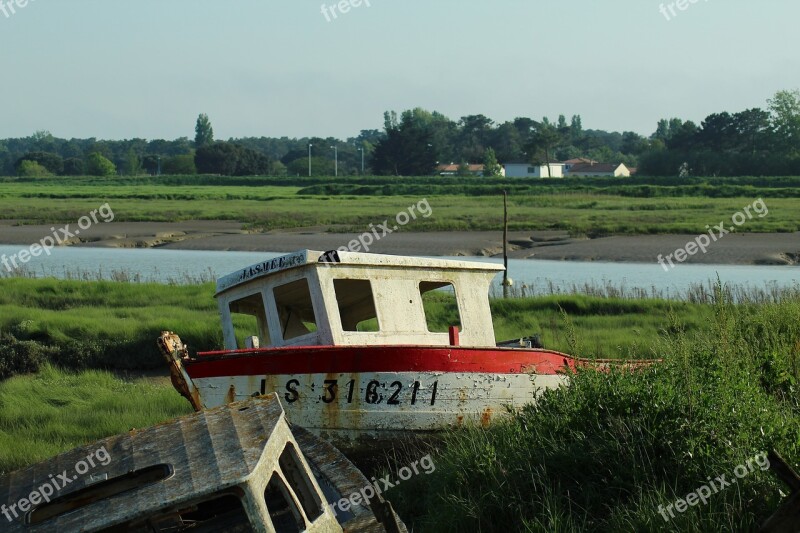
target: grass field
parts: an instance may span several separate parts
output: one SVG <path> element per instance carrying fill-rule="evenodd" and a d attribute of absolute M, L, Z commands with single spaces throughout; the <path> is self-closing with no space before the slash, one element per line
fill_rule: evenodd
<path fill-rule="evenodd" d="M 111 282 L 92 282 L 14 278 L 0 280 L 0 378 L 11 378 L 0 382 L 0 471 L 26 464 L 88 441 L 135 427 L 142 427 L 186 411 L 188 404 L 167 386 L 153 386 L 142 380 L 123 381 L 95 369 L 123 370 L 166 369 L 154 341 L 163 329 L 177 331 L 193 350 L 222 347 L 221 334 L 212 284 L 175 286 Z M 502 340 L 539 333 L 547 347 L 590 357 L 652 357 L 642 339 L 655 337 L 667 330 L 671 316 L 678 313 L 692 329 L 702 328 L 711 315 L 711 306 L 650 300 L 613 299 L 576 295 L 491 300 L 497 339 Z M 455 322 L 455 309 L 448 306 L 449 298 L 433 304 L 432 323 L 444 327 Z M 90 372 L 80 375 L 66 374 L 58 368 Z"/>
<path fill-rule="evenodd" d="M 659 357 L 664 361 L 639 371 L 579 372 L 566 388 L 547 393 L 541 402 L 505 423 L 487 430 L 475 428 L 454 432 L 434 451 L 435 473 L 416 477 L 388 494 L 403 517 L 419 531 L 629 531 L 749 531 L 780 502 L 779 484 L 773 474 L 758 469 L 731 489 L 665 523 L 658 511 L 715 476 L 728 472 L 755 455 L 775 447 L 795 465 L 800 456 L 800 402 L 796 391 L 800 378 L 800 299 L 789 291 L 782 300 L 770 303 L 733 305 L 718 293 L 715 304 L 672 303 L 654 299 L 604 298 L 580 295 L 492 300 L 497 338 L 504 339 L 540 332 L 547 346 L 584 356 Z M 76 374 L 53 367 L 85 368 L 102 367 L 136 368 L 161 365 L 152 341 L 161 329 L 177 330 L 195 350 L 220 343 L 210 284 L 189 286 L 20 279 L 0 279 L 0 357 L 4 374 L 24 373 L 0 382 L 0 473 L 106 436 L 149 425 L 189 412 L 189 405 L 166 382 L 117 377 L 93 368 Z M 453 322 L 453 311 L 442 299 L 431 318 L 443 326 Z"/>
<path fill-rule="evenodd" d="M 70 368 L 152 369 L 164 366 L 154 341 L 162 330 L 176 331 L 193 350 L 222 348 L 221 330 L 212 284 L 173 286 L 143 283 L 63 281 L 48 279 L 9 278 L 0 281 L 0 378 L 21 371 L 30 371 L 47 362 Z M 496 339 L 506 340 L 539 333 L 546 347 L 582 356 L 603 358 L 640 357 L 642 338 L 654 338 L 667 326 L 670 314 L 679 314 L 691 330 L 701 327 L 710 317 L 710 306 L 653 299 L 639 300 L 572 295 L 561 295 L 536 298 L 495 299 L 491 301 Z M 438 328 L 456 323 L 456 309 L 441 302 L 431 316 Z M 571 341 L 570 327 L 581 332 L 582 342 L 577 346 Z"/>
<path fill-rule="evenodd" d="M 732 185 L 712 180 L 685 186 L 654 185 L 658 180 L 623 181 L 613 182 L 589 178 L 565 180 L 557 183 L 526 183 L 510 180 L 491 185 L 477 178 L 294 178 L 161 177 L 102 180 L 97 178 L 58 178 L 34 180 L 0 179 L 0 218 L 22 224 L 71 222 L 108 201 L 118 221 L 239 220 L 251 228 L 267 230 L 314 226 L 328 227 L 332 231 L 349 231 L 391 217 L 425 197 L 433 209 L 433 217 L 416 219 L 406 231 L 487 230 L 502 226 L 502 203 L 498 194 L 505 188 L 510 189 L 509 217 L 511 230 L 566 230 L 575 235 L 703 233 L 706 225 L 726 220 L 761 196 L 769 206 L 769 216 L 751 219 L 739 231 L 754 232 L 794 232 L 800 228 L 795 214 L 800 206 L 800 188 L 794 178 L 763 178 L 764 182 L 730 178 Z"/>
<path fill-rule="evenodd" d="M 143 379 L 127 381 L 101 371 L 86 371 L 79 374 L 66 373 L 46 364 L 37 374 L 16 377 L 0 382 L 0 474 L 50 457 L 64 451 L 112 435 L 129 431 L 133 428 L 143 428 L 191 412 L 191 406 L 170 386 L 152 384 Z"/>
<path fill-rule="evenodd" d="M 704 326 L 685 332 L 679 316 L 675 316 L 668 336 L 642 338 L 642 351 L 663 354 L 664 362 L 637 371 L 579 372 L 567 388 L 546 392 L 543 400 L 506 423 L 487 429 L 474 428 L 449 434 L 444 445 L 432 457 L 437 470 L 428 476 L 416 476 L 389 493 L 389 499 L 416 532 L 499 531 L 561 532 L 752 531 L 775 510 L 788 490 L 767 467 L 765 453 L 775 448 L 797 469 L 800 452 L 800 403 L 797 386 L 800 378 L 800 300 L 738 308 L 720 299 Z M 698 500 L 682 512 L 674 503 L 723 475 L 732 484 L 726 488 L 719 482 L 704 505 Z M 408 464 L 425 452 L 408 451 L 408 458 L 396 458 L 394 468 Z"/>
<path fill-rule="evenodd" d="M 715 304 L 669 304 L 660 301 L 597 298 L 579 295 L 493 301 L 499 336 L 511 337 L 539 327 L 547 340 L 546 320 L 553 320 L 568 349 L 602 342 L 591 325 L 596 322 L 606 342 L 626 343 L 623 355 L 638 357 L 659 355 L 663 362 L 635 371 L 579 372 L 566 388 L 546 393 L 538 405 L 491 429 L 470 428 L 452 433 L 433 452 L 436 472 L 413 478 L 389 493 L 389 498 L 415 531 L 685 531 L 752 530 L 780 502 L 782 487 L 771 472 L 755 469 L 731 488 L 665 522 L 658 511 L 720 474 L 731 476 L 736 466 L 774 447 L 795 466 L 800 458 L 800 401 L 796 392 L 800 377 L 800 300 L 792 296 L 775 303 L 733 305 L 719 294 Z M 95 370 L 74 374 L 55 369 L 45 357 L 36 373 L 0 381 L 0 472 L 16 468 L 99 438 L 162 421 L 189 412 L 189 404 L 168 386 L 139 379 L 123 379 Z M 40 340 L 15 343 L 53 343 L 48 354 L 58 356 L 71 341 L 104 342 L 118 334 L 148 344 L 159 327 L 139 323 L 153 312 L 174 311 L 179 305 L 163 307 L 162 301 L 178 302 L 190 314 L 166 317 L 178 330 L 199 319 L 194 336 L 213 338 L 205 329 L 216 328 L 216 317 L 205 301 L 207 286 L 171 287 L 104 282 L 58 282 L 50 280 L 2 280 L 2 329 Z M 435 319 L 447 325 L 453 312 L 442 303 Z M 8 361 L 9 333 L 5 333 L 0 359 Z M 48 312 L 35 313 L 45 305 L 59 308 L 63 318 Z M 32 323 L 13 325 L 11 317 L 26 314 Z M 98 314 L 82 320 L 83 314 L 96 306 Z M 107 364 L 109 360 L 99 359 L 84 364 Z M 410 463 L 405 463 L 395 456 L 394 467 Z"/>
<path fill-rule="evenodd" d="M 564 389 L 547 393 L 542 401 L 501 426 L 452 432 L 434 454 L 435 473 L 413 478 L 389 496 L 414 531 L 751 531 L 779 503 L 781 486 L 772 473 L 758 470 L 703 504 L 665 521 L 658 511 L 718 475 L 727 473 L 757 454 L 775 447 L 795 466 L 800 458 L 800 300 L 795 291 L 769 298 L 738 298 L 749 303 L 734 305 L 717 294 L 713 304 L 573 294 L 491 301 L 498 341 L 539 333 L 546 347 L 585 357 L 660 358 L 664 361 L 637 372 L 578 373 Z M 0 473 L 102 437 L 188 413 L 189 405 L 169 385 L 113 375 L 96 369 L 126 370 L 164 368 L 153 341 L 162 329 L 177 331 L 193 350 L 222 346 L 212 284 L 173 286 L 151 284 L 0 278 L 0 395 Z M 341 232 L 389 217 L 425 197 L 433 208 L 433 217 L 417 220 L 409 231 L 498 229 L 502 214 L 497 185 L 428 178 L 323 178 L 307 179 L 169 177 L 104 180 L 93 178 L 0 181 L 0 219 L 28 224 L 70 222 L 108 201 L 118 220 L 236 219 L 261 230 L 320 225 Z M 720 222 L 761 196 L 769 207 L 769 216 L 748 221 L 743 231 L 798 231 L 800 178 L 758 178 L 729 180 L 716 178 L 678 185 L 635 180 L 617 184 L 570 180 L 555 184 L 510 184 L 512 229 L 562 229 L 578 234 L 703 232 L 706 224 Z M 432 316 L 440 327 L 454 322 L 454 310 L 441 300 Z"/>

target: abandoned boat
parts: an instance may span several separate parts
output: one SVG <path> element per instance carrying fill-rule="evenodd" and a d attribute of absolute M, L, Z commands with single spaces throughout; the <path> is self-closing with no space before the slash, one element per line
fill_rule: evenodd
<path fill-rule="evenodd" d="M 216 297 L 221 317 L 225 350 L 191 353 L 174 332 L 163 332 L 158 345 L 171 366 L 173 384 L 198 410 L 262 394 L 279 393 L 292 422 L 345 448 L 369 444 L 370 439 L 386 441 L 403 434 L 433 432 L 465 423 L 486 424 L 514 409 L 533 402 L 542 390 L 559 386 L 580 361 L 562 353 L 535 347 L 529 338 L 496 344 L 489 304 L 490 283 L 504 267 L 488 263 L 344 252 L 322 252 L 305 250 L 256 264 L 218 279 Z M 444 306 L 458 317 L 444 327 L 432 315 Z"/>
<path fill-rule="evenodd" d="M 408 531 L 386 501 L 372 490 L 370 481 L 332 445 L 299 428 L 291 428 L 276 394 L 188 415 L 168 423 L 112 437 L 65 453 L 22 470 L 0 477 L 1 532 L 68 532 L 241 532 L 278 533 L 363 531 L 397 533 Z M 344 497 L 353 501 L 352 506 L 337 507 Z M 372 493 L 368 500 L 353 496 Z"/>

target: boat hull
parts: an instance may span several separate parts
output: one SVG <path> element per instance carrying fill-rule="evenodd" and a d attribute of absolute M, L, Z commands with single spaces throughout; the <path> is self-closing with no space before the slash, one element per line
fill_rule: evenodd
<path fill-rule="evenodd" d="M 466 424 L 486 426 L 509 413 L 535 401 L 542 391 L 562 385 L 568 380 L 565 371 L 571 366 L 563 354 L 540 350 L 445 348 L 427 348 L 411 347 L 404 349 L 366 347 L 360 350 L 308 349 L 253 351 L 245 353 L 215 352 L 185 365 L 202 406 L 209 408 L 257 395 L 277 393 L 293 423 L 303 427 L 345 449 L 361 448 L 377 442 L 391 441 L 414 434 L 427 434 Z M 327 372 L 307 371 L 311 368 L 329 368 Z"/>

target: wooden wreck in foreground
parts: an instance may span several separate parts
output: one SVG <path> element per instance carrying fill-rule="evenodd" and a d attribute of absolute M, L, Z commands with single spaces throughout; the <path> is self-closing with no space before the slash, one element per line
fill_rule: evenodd
<path fill-rule="evenodd" d="M 300 429 L 295 438 L 277 396 L 273 395 L 189 415 L 171 422 L 105 439 L 0 478 L 0 502 L 4 503 L 0 517 L 0 532 L 69 532 L 279 532 L 406 531 L 388 504 L 379 499 L 351 507 L 345 512 L 335 512 L 331 502 L 356 494 L 371 483 L 333 447 Z M 382 525 L 375 515 L 385 517 Z"/>
<path fill-rule="evenodd" d="M 761 526 L 758 533 L 797 533 L 800 529 L 800 477 L 776 450 L 771 450 L 768 456 L 771 469 L 792 491 L 786 500 Z"/>

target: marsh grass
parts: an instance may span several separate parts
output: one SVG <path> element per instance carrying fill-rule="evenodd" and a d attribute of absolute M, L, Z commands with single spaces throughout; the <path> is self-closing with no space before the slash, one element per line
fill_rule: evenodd
<path fill-rule="evenodd" d="M 143 428 L 191 412 L 189 404 L 171 387 L 150 384 L 146 380 L 124 381 L 107 372 L 93 370 L 76 373 L 64 372 L 46 363 L 37 374 L 16 377 L 0 382 L 0 474 L 34 463 L 75 447 L 87 444 L 104 437 L 128 431 L 134 428 Z"/>
<path fill-rule="evenodd" d="M 710 304 L 717 300 L 717 280 L 710 279 L 704 282 L 693 283 L 683 290 L 668 290 L 655 287 L 630 286 L 624 283 L 616 283 L 609 280 L 562 284 L 547 280 L 541 283 L 518 283 L 510 288 L 507 294 L 509 298 L 523 298 L 545 296 L 568 296 L 575 295 L 588 296 L 605 299 L 646 300 L 658 300 Z M 759 285 L 736 285 L 726 284 L 720 288 L 723 297 L 734 303 L 777 303 L 782 301 L 800 298 L 800 284 L 786 286 L 774 281 L 766 281 Z M 493 286 L 490 293 L 494 299 L 500 299 L 504 297 L 503 291 Z"/>
<path fill-rule="evenodd" d="M 176 331 L 194 351 L 222 348 L 222 338 L 213 284 L 166 285 L 153 283 L 16 278 L 0 279 L 0 379 L 14 374 L 35 371 L 43 361 L 74 369 L 163 369 L 163 362 L 154 341 L 162 330 Z M 646 341 L 660 335 L 668 326 L 670 314 L 678 315 L 688 332 L 703 329 L 711 319 L 714 298 L 708 295 L 711 289 L 698 290 L 688 301 L 673 301 L 656 298 L 633 298 L 630 293 L 605 287 L 595 288 L 581 286 L 571 294 L 490 299 L 494 331 L 498 342 L 538 334 L 547 348 L 586 357 L 609 358 L 661 357 Z M 448 326 L 457 323 L 457 312 L 451 298 L 433 295 L 427 311 L 432 329 L 446 331 Z M 791 299 L 797 289 L 779 289 L 749 293 L 723 288 L 727 296 L 752 304 Z M 570 327 L 579 335 L 580 346 L 576 347 L 570 339 Z"/>
<path fill-rule="evenodd" d="M 734 468 L 761 452 L 776 448 L 794 465 L 800 458 L 800 406 L 797 395 L 800 330 L 800 300 L 758 305 L 734 305 L 719 292 L 708 321 L 702 328 L 686 328 L 678 313 L 670 314 L 670 324 L 659 338 L 643 340 L 642 353 L 661 353 L 664 362 L 637 370 L 579 371 L 565 388 L 546 392 L 539 402 L 507 421 L 490 429 L 471 428 L 450 433 L 435 457 L 436 471 L 422 482 L 403 485 L 389 495 L 402 516 L 412 523 L 416 531 L 693 531 L 751 531 L 779 505 L 782 487 L 773 474 L 759 469 L 711 497 L 709 504 L 692 507 L 666 522 L 659 512 L 659 505 L 666 507 L 722 473 L 731 479 Z"/>
<path fill-rule="evenodd" d="M 172 286 L 151 283 L 89 282 L 48 279 L 0 279 L 0 333 L 3 337 L 0 347 L 0 379 L 16 372 L 4 366 L 4 362 L 33 360 L 37 365 L 47 361 L 68 368 L 142 369 L 163 368 L 164 364 L 154 342 L 162 330 L 177 331 L 193 349 L 214 349 L 222 346 L 222 338 L 212 284 Z M 23 367 L 22 371 L 31 371 L 30 367 Z"/>
<path fill-rule="evenodd" d="M 711 498 L 709 505 L 693 507 L 666 523 L 658 511 L 719 475 L 727 473 L 762 451 L 777 449 L 795 466 L 800 458 L 798 380 L 800 376 L 800 300 L 787 293 L 772 302 L 734 304 L 720 285 L 710 304 L 573 295 L 491 300 L 498 339 L 544 331 L 545 344 L 586 356 L 605 355 L 598 343 L 614 345 L 611 355 L 661 358 L 662 362 L 633 371 L 616 369 L 603 373 L 581 369 L 564 388 L 546 392 L 539 402 L 491 429 L 469 428 L 447 434 L 444 443 L 434 450 L 435 472 L 406 481 L 388 495 L 404 519 L 418 531 L 750 531 L 778 505 L 781 487 L 772 474 L 758 470 Z M 210 286 L 192 286 L 15 279 L 0 281 L 0 326 L 22 363 L 26 353 L 40 353 L 39 372 L 0 381 L 0 471 L 16 468 L 102 437 L 155 423 L 188 412 L 190 407 L 170 386 L 121 379 L 97 370 L 75 374 L 54 368 L 50 362 L 107 366 L 126 356 L 138 362 L 133 349 L 147 345 L 155 355 L 154 335 L 162 329 L 174 329 L 197 348 L 214 346 L 219 328 Z M 431 320 L 448 326 L 454 310 L 443 296 L 440 303 L 433 297 Z M 95 359 L 70 360 L 63 355 L 93 343 L 108 343 Z M 7 360 L 9 345 L 4 337 L 0 359 Z M 411 461 L 422 456 L 409 450 Z"/>
<path fill-rule="evenodd" d="M 771 210 L 768 217 L 751 219 L 738 230 L 748 232 L 792 232 L 800 229 L 795 213 L 800 205 L 800 178 L 701 178 L 677 179 L 641 177 L 615 180 L 590 178 L 575 178 L 560 180 L 488 180 L 481 178 L 407 177 L 230 178 L 210 176 L 166 176 L 157 178 L 112 178 L 64 177 L 32 180 L 0 178 L 4 190 L 0 194 L 0 218 L 21 224 L 70 223 L 108 201 L 118 221 L 236 220 L 255 230 L 272 230 L 303 227 L 323 227 L 333 231 L 361 231 L 369 224 L 390 218 L 423 198 L 428 199 L 434 216 L 417 219 L 405 229 L 412 231 L 500 230 L 502 226 L 502 190 L 510 191 L 509 226 L 512 230 L 563 230 L 575 235 L 593 237 L 614 234 L 634 234 L 705 233 L 705 225 L 728 221 L 732 215 L 761 196 Z"/>

